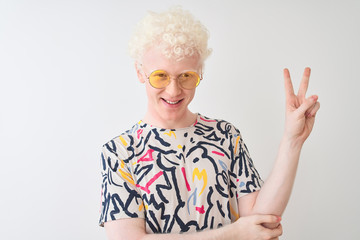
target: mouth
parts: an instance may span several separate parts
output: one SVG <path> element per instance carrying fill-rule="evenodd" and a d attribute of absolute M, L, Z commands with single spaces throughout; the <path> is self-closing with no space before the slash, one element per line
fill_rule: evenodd
<path fill-rule="evenodd" d="M 181 102 L 182 100 L 183 99 L 176 101 L 172 101 L 162 98 L 162 100 L 171 105 L 175 105 Z"/>

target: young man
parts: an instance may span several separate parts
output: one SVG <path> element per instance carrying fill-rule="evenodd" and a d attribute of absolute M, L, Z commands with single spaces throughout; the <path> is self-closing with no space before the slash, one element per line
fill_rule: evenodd
<path fill-rule="evenodd" d="M 280 220 L 291 193 L 302 145 L 312 130 L 315 115 L 320 106 L 315 95 L 305 99 L 311 69 L 305 69 L 299 92 L 295 96 L 288 70 L 284 70 L 286 97 L 286 123 L 284 135 L 274 167 L 268 179 L 264 184 L 254 166 L 238 129 L 226 121 L 213 119 L 191 112 L 188 107 L 202 78 L 202 72 L 204 61 L 211 52 L 207 46 L 208 35 L 206 29 L 187 12 L 177 8 L 159 14 L 149 13 L 139 25 L 130 44 L 130 51 L 135 60 L 135 66 L 139 81 L 145 85 L 148 99 L 147 111 L 143 119 L 129 130 L 105 144 L 102 153 L 102 203 L 100 225 L 105 226 L 109 239 L 275 239 L 282 234 Z"/>

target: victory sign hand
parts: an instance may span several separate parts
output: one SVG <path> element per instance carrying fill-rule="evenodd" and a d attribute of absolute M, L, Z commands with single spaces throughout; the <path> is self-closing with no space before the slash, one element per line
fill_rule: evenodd
<path fill-rule="evenodd" d="M 288 69 L 284 69 L 285 90 L 286 94 L 286 110 L 285 133 L 285 137 L 289 140 L 298 143 L 302 144 L 307 138 L 310 134 L 313 128 L 316 114 L 320 107 L 320 103 L 318 101 L 318 95 L 313 95 L 307 98 L 306 99 L 306 94 L 308 87 L 311 69 L 309 68 L 305 68 L 299 90 L 297 95 L 295 95 L 289 71 Z"/>

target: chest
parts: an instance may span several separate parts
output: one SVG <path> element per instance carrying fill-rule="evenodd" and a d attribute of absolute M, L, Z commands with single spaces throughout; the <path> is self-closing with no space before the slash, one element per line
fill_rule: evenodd
<path fill-rule="evenodd" d="M 229 172 L 230 166 L 233 156 L 233 148 L 228 140 L 219 138 L 214 132 L 212 135 L 191 134 L 184 132 L 165 131 L 161 132 L 142 134 L 133 145 L 133 157 L 128 164 L 136 185 L 141 191 L 143 197 L 163 198 L 157 200 L 166 201 L 184 199 L 189 199 L 192 195 L 206 198 L 211 191 L 215 191 L 216 193 L 227 197 L 229 185 Z"/>

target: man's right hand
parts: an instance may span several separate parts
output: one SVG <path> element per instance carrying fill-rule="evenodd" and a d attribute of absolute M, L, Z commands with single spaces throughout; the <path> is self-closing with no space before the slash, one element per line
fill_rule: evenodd
<path fill-rule="evenodd" d="M 252 216 L 241 217 L 234 223 L 228 226 L 234 229 L 233 231 L 235 235 L 232 239 L 266 240 L 272 239 L 271 240 L 279 239 L 277 238 L 282 235 L 282 227 L 280 223 L 281 218 L 273 215 L 250 215 Z M 271 229 L 264 226 L 265 225 L 270 225 L 274 226 L 279 225 L 275 228 Z"/>

